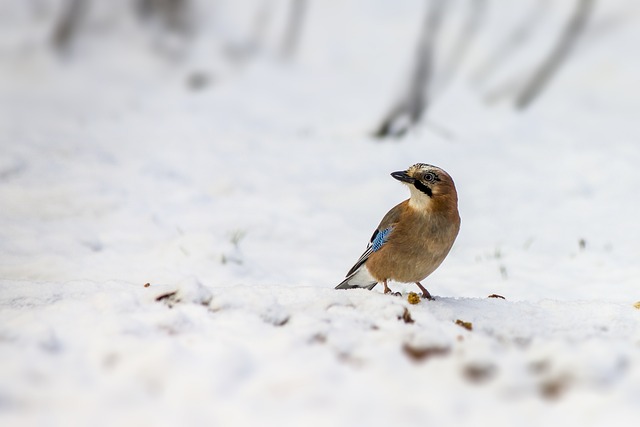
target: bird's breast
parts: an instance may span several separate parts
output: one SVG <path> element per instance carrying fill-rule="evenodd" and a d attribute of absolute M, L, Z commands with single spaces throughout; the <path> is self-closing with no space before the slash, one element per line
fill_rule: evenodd
<path fill-rule="evenodd" d="M 401 282 L 412 282 L 421 281 L 435 270 L 442 262 L 450 250 L 459 230 L 459 218 L 456 213 L 454 218 L 444 215 L 408 215 L 397 223 L 384 246 L 378 251 L 372 254 L 366 264 L 369 271 L 377 280 L 393 280 Z"/>

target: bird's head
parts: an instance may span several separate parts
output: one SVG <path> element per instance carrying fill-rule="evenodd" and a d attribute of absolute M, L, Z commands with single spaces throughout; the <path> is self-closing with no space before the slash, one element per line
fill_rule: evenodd
<path fill-rule="evenodd" d="M 457 192 L 453 181 L 450 175 L 442 169 L 432 165 L 421 163 L 417 163 L 405 170 L 391 173 L 392 177 L 406 184 L 409 188 L 411 192 L 410 204 L 415 207 L 421 207 L 432 206 L 433 203 L 440 204 L 453 203 L 457 204 Z"/>

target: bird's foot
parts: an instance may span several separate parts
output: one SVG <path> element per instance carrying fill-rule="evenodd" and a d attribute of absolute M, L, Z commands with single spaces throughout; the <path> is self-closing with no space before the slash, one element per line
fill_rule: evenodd
<path fill-rule="evenodd" d="M 423 287 L 420 282 L 416 282 L 416 284 L 420 289 L 422 292 L 422 298 L 429 300 L 434 300 L 434 299 L 426 288 Z"/>
<path fill-rule="evenodd" d="M 384 294 L 394 293 L 393 292 L 389 287 L 388 288 L 387 282 L 385 279 L 383 282 L 384 290 Z"/>
<path fill-rule="evenodd" d="M 393 292 L 391 289 L 387 288 L 384 290 L 384 294 L 390 294 L 394 296 L 401 296 L 403 295 L 399 292 Z"/>
<path fill-rule="evenodd" d="M 422 298 L 425 299 L 433 301 L 436 299 L 429 293 L 427 291 L 426 293 L 422 293 Z"/>

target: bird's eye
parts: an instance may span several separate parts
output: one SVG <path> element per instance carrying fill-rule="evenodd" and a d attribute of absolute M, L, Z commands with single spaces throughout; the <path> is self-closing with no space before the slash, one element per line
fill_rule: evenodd
<path fill-rule="evenodd" d="M 435 174 L 428 172 L 429 173 L 425 173 L 423 177 L 423 180 L 427 182 L 431 182 L 435 180 Z"/>

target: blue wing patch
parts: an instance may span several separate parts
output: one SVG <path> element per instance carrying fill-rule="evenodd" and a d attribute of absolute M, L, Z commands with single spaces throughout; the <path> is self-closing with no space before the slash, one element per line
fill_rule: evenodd
<path fill-rule="evenodd" d="M 389 235 L 392 230 L 392 226 L 378 232 L 375 236 L 371 243 L 372 247 L 372 250 L 375 252 L 379 250 L 387 241 Z"/>

